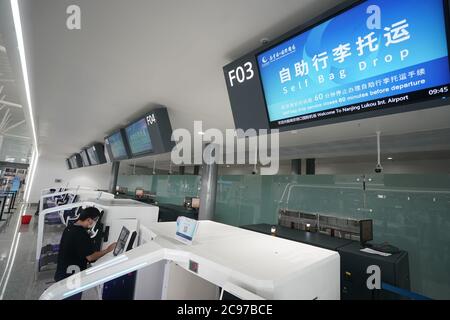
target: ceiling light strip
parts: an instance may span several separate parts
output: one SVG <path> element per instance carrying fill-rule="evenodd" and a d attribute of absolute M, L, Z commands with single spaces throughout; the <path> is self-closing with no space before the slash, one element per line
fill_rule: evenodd
<path fill-rule="evenodd" d="M 32 106 L 30 89 L 28 72 L 26 58 L 22 27 L 19 7 L 18 0 L 11 0 L 11 5 L 18 46 L 23 76 L 25 87 L 28 109 L 30 114 L 32 131 L 35 145 L 35 149 L 38 150 L 37 135 L 36 131 L 34 115 Z"/>
<path fill-rule="evenodd" d="M 23 33 L 18 0 L 11 0 L 11 6 L 18 47 L 25 88 L 28 109 L 31 121 L 31 125 L 33 137 L 34 145 L 34 155 L 33 160 L 31 164 L 32 169 L 29 173 L 29 181 L 27 184 L 27 189 L 24 198 L 26 202 L 28 202 L 34 180 L 39 154 L 37 135 L 31 97 L 30 86 L 27 66 Z"/>

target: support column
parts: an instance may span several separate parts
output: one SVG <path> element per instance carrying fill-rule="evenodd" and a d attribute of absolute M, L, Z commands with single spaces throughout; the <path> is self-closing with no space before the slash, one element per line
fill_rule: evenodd
<path fill-rule="evenodd" d="M 316 173 L 316 159 L 307 159 L 306 162 L 306 174 L 309 175 L 315 175 Z"/>
<path fill-rule="evenodd" d="M 215 163 L 210 165 L 206 164 L 203 165 L 201 179 L 200 205 L 199 214 L 199 220 L 213 220 L 215 212 L 216 196 L 217 189 L 218 171 L 218 165 Z"/>
<path fill-rule="evenodd" d="M 117 185 L 119 172 L 120 166 L 120 162 L 114 162 L 113 161 L 112 166 L 110 181 L 110 185 L 109 192 L 113 194 L 115 194 Z"/>
<path fill-rule="evenodd" d="M 179 169 L 179 175 L 185 175 L 185 166 L 180 166 Z"/>
<path fill-rule="evenodd" d="M 301 169 L 302 164 L 302 160 L 301 159 L 291 160 L 291 174 L 294 175 L 301 175 L 302 173 L 302 167 Z"/>

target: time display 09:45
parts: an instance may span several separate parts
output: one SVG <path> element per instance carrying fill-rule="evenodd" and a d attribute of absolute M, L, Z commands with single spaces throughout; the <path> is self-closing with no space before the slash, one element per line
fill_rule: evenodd
<path fill-rule="evenodd" d="M 449 92 L 449 90 L 448 86 L 445 86 L 443 87 L 429 90 L 429 95 L 431 96 L 435 95 L 444 94 Z"/>

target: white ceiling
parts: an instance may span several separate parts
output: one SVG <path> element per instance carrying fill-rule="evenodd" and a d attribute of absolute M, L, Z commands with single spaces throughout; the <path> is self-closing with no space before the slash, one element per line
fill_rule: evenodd
<path fill-rule="evenodd" d="M 0 127 L 0 134 L 3 134 L 28 137 L 28 131 L 26 127 L 24 112 L 21 106 L 16 80 L 16 76 L 12 69 L 9 61 L 8 52 L 10 48 L 8 48 L 4 40 L 1 32 L 0 31 Z M 1 102 L 2 101 L 12 102 L 12 104 L 6 104 Z M 4 124 L 2 127 L 1 124 L 4 120 Z M 13 106 L 13 104 L 17 104 L 19 106 Z M 9 114 L 9 116 L 5 115 Z"/>
<path fill-rule="evenodd" d="M 29 134 L 29 129 L 26 122 L 24 111 L 22 107 L 17 79 L 17 75 L 13 69 L 10 62 L 9 56 L 11 52 L 11 48 L 3 36 L 3 22 L 0 26 L 0 161 L 16 162 L 21 163 L 28 163 L 30 159 L 31 140 Z M 4 19 L 1 14 L 0 19 Z"/>
<path fill-rule="evenodd" d="M 143 113 L 152 105 L 161 104 L 168 107 L 173 127 L 192 129 L 194 120 L 203 120 L 205 128 L 232 129 L 234 124 L 222 70 L 223 66 L 260 45 L 260 39 L 267 37 L 272 39 L 343 1 L 337 0 L 209 0 L 80 0 L 74 1 L 52 0 L 20 0 L 31 80 L 32 94 L 37 120 L 41 154 L 53 154 L 61 158 L 66 157 L 92 142 L 101 141 L 105 135 Z M 315 154 L 328 151 L 331 142 L 355 140 L 353 148 L 367 149 L 367 137 L 373 137 L 378 129 L 385 135 L 396 135 L 423 132 L 450 127 L 450 106 L 425 112 L 420 111 L 403 114 L 303 130 L 296 134 L 286 133 L 282 135 L 282 145 L 287 150 L 317 147 Z M 66 6 L 79 3 L 82 11 L 82 28 L 79 32 L 66 30 Z M 426 139 L 411 139 L 408 145 L 414 151 L 428 146 Z M 433 150 L 450 149 L 449 142 L 441 140 Z M 431 132 L 438 141 L 440 137 L 448 137 L 447 130 Z"/>

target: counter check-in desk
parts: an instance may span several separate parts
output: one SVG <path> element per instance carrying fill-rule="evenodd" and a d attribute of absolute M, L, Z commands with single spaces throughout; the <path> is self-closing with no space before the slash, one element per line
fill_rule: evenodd
<path fill-rule="evenodd" d="M 335 300 L 340 299 L 340 258 L 337 252 L 261 234 L 238 228 L 209 221 L 201 221 L 193 244 L 189 246 L 175 240 L 176 223 L 172 222 L 154 224 L 149 228 L 152 234 L 152 239 L 134 249 L 53 285 L 41 296 L 41 300 L 59 300 L 98 286 L 106 282 L 138 270 L 147 275 L 139 280 L 148 292 L 141 292 L 140 297 L 147 296 L 156 299 L 184 299 L 188 300 L 203 299 L 219 299 L 222 288 L 232 295 L 242 299 L 274 299 Z M 76 278 L 79 286 L 72 286 Z"/>
<path fill-rule="evenodd" d="M 46 231 L 46 217 L 55 215 L 61 226 L 67 225 L 68 221 L 63 214 L 82 207 L 95 207 L 104 213 L 96 228 L 95 235 L 92 235 L 97 250 L 104 249 L 110 244 L 115 242 L 118 238 L 123 226 L 134 225 L 133 229 L 137 229 L 136 245 L 140 244 L 148 235 L 148 226 L 157 222 L 159 211 L 158 207 L 127 199 L 92 199 L 47 209 L 41 212 L 39 216 L 36 255 L 37 267 L 43 265 L 43 261 L 48 261 L 47 256 L 51 253 L 45 252 L 45 248 L 50 245 L 50 247 L 58 247 L 61 237 L 63 229 L 61 227 L 54 232 Z M 70 218 L 71 221 L 75 221 L 77 216 Z M 53 257 L 58 253 L 55 252 L 49 257 Z M 54 230 L 50 227 L 50 231 Z"/>
<path fill-rule="evenodd" d="M 374 265 L 379 266 L 381 270 L 381 277 L 382 282 L 405 290 L 410 290 L 410 277 L 408 253 L 403 251 L 387 256 L 383 256 L 366 253 L 361 251 L 362 248 L 360 242 L 344 239 L 336 238 L 318 233 L 313 233 L 300 230 L 296 230 L 281 226 L 276 226 L 276 237 L 278 237 L 335 251 L 339 253 L 341 264 L 341 299 L 346 300 L 388 300 L 403 299 L 400 296 L 383 290 L 369 290 L 366 285 L 368 276 L 367 268 Z M 268 235 L 271 234 L 272 225 L 264 224 L 243 226 L 244 229 Z"/>

